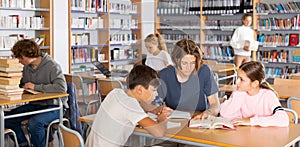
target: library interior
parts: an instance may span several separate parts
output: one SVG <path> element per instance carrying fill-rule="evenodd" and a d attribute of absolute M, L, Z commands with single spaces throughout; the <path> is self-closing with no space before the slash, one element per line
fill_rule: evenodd
<path fill-rule="evenodd" d="M 300 0 L 129 0 L 0 0 L 0 147 L 22 146 L 175 146 L 300 146 L 300 125 L 298 124 L 300 112 L 300 28 Z M 202 119 L 208 122 L 209 126 L 202 126 Z M 48 121 L 39 121 L 35 118 L 48 118 Z M 158 83 L 152 82 L 157 78 L 161 79 Z M 190 127 L 190 121 L 197 124 Z M 211 127 L 212 124 L 219 127 Z"/>

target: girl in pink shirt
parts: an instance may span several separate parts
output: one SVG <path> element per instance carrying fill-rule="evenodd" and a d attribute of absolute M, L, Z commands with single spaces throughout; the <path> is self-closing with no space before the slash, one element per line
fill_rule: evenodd
<path fill-rule="evenodd" d="M 283 127 L 289 125 L 289 120 L 288 116 L 285 111 L 280 111 L 279 109 L 281 105 L 277 96 L 277 94 L 271 86 L 264 80 L 265 78 L 264 66 L 259 62 L 254 61 L 250 61 L 243 64 L 239 67 L 238 74 L 237 87 L 237 91 L 234 91 L 228 100 L 221 104 L 220 115 L 223 117 L 231 120 L 231 122 L 237 125 L 246 125 L 267 127 L 268 126 L 278 126 Z"/>

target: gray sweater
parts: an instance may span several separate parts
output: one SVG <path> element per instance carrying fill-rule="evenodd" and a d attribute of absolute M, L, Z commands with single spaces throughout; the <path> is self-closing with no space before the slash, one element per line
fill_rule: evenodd
<path fill-rule="evenodd" d="M 32 65 L 24 66 L 23 69 L 23 76 L 21 80 L 21 86 L 28 82 L 35 84 L 34 90 L 36 91 L 45 92 L 61 92 L 65 93 L 67 89 L 65 78 L 62 72 L 60 65 L 53 60 L 47 53 L 42 53 L 41 56 L 42 56 L 42 60 L 41 62 L 35 70 Z M 56 100 L 52 99 L 51 100 L 47 100 L 32 102 L 31 103 L 43 105 L 56 105 L 58 104 Z"/>

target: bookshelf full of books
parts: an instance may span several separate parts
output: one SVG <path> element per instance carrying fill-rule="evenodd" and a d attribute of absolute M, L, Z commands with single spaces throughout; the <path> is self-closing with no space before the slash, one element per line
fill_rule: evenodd
<path fill-rule="evenodd" d="M 5 58 L 3 57 L 1 58 L 0 59 L 0 99 L 7 100 L 18 100 L 22 98 L 23 89 L 21 88 L 19 88 L 20 80 L 22 76 L 22 72 L 23 68 L 18 59 Z"/>
<path fill-rule="evenodd" d="M 125 64 L 126 65 L 141 60 L 141 23 L 141 1 L 139 0 L 70 0 L 71 12 L 71 36 L 70 63 L 71 65 L 70 72 L 74 72 L 85 71 L 89 69 L 94 69 L 94 66 L 90 63 L 93 61 L 99 61 L 105 65 L 109 69 L 119 67 L 123 67 L 119 65 Z"/>
<path fill-rule="evenodd" d="M 0 56 L 10 56 L 11 54 L 10 50 L 13 45 L 17 41 L 21 39 L 34 39 L 40 46 L 43 51 L 48 53 L 52 55 L 52 12 L 53 8 L 52 7 L 52 0 L 1 0 L 0 3 Z"/>
<path fill-rule="evenodd" d="M 228 61 L 232 61 L 233 57 L 233 51 L 229 45 L 229 43 L 232 34 L 235 28 L 241 25 L 241 20 L 242 14 L 247 13 L 252 13 L 253 7 L 253 0 L 226 0 L 222 1 L 218 0 L 191 0 L 187 1 L 181 0 L 157 0 L 156 3 L 157 14 L 156 23 L 156 31 L 162 34 L 167 43 L 169 51 L 171 51 L 173 47 L 174 43 L 183 38 L 189 38 L 197 42 L 202 48 L 204 52 L 204 59 L 210 59 L 217 60 L 223 62 Z"/>
<path fill-rule="evenodd" d="M 266 67 L 266 72 L 269 77 L 280 77 L 285 78 L 291 73 L 299 72 L 300 58 L 300 45 L 299 41 L 300 29 L 300 0 L 289 0 L 285 1 L 275 0 L 261 0 L 255 4 L 255 13 L 257 16 L 257 41 L 259 41 L 260 46 L 257 54 L 258 60 L 263 61 Z"/>

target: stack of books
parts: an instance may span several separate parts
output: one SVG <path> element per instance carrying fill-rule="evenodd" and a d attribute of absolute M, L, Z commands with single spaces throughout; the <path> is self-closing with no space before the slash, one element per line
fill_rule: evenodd
<path fill-rule="evenodd" d="M 22 70 L 23 70 L 22 66 L 19 62 L 18 59 L 4 58 L 0 58 L 0 99 L 11 100 L 17 100 L 22 98 L 23 89 L 21 88 L 19 88 L 20 80 L 22 76 Z"/>

